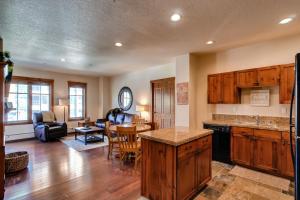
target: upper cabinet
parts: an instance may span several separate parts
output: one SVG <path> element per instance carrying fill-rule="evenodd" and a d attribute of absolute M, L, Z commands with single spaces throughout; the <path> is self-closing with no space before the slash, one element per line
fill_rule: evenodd
<path fill-rule="evenodd" d="M 257 74 L 257 70 L 255 69 L 248 70 L 238 71 L 237 74 L 237 86 L 241 88 L 246 88 L 258 86 Z"/>
<path fill-rule="evenodd" d="M 294 64 L 289 64 L 285 65 L 280 65 L 258 68 L 243 70 L 239 71 L 208 75 L 208 103 L 213 104 L 236 104 L 240 103 L 240 88 L 270 87 L 279 85 L 280 91 L 279 89 L 280 103 L 285 104 L 290 103 L 291 95 L 293 87 L 294 79 Z"/>
<path fill-rule="evenodd" d="M 208 103 L 213 104 L 234 104 L 239 103 L 239 99 L 238 90 L 236 86 L 236 73 L 234 72 L 229 72 L 227 73 L 208 75 Z"/>
<path fill-rule="evenodd" d="M 234 72 L 227 72 L 229 73 L 225 73 L 221 74 L 222 80 L 222 87 L 221 85 L 222 91 L 222 103 L 225 104 L 235 104 L 240 103 L 240 100 L 237 87 L 236 86 L 236 73 Z"/>
<path fill-rule="evenodd" d="M 283 104 L 289 104 L 291 100 L 291 96 L 294 82 L 295 74 L 294 68 L 294 64 L 286 64 L 288 65 L 283 65 L 281 66 L 280 79 L 280 84 L 279 93 L 280 103 Z"/>
<path fill-rule="evenodd" d="M 222 103 L 221 90 L 221 75 L 219 74 L 215 74 L 213 75 L 208 75 L 208 103 L 213 104 L 215 104 Z"/>
<path fill-rule="evenodd" d="M 279 84 L 280 71 L 280 67 L 278 66 L 271 66 L 273 67 L 269 67 L 259 68 L 257 69 L 258 85 L 262 87 L 275 86 Z"/>
<path fill-rule="evenodd" d="M 278 66 L 273 66 L 271 67 L 265 67 L 261 68 L 253 69 L 238 71 L 237 74 L 237 86 L 241 88 L 261 87 L 275 86 L 279 84 L 280 67 Z"/>

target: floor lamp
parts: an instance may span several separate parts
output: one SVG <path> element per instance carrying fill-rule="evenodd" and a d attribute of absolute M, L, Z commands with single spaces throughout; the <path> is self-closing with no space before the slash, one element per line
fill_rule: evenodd
<path fill-rule="evenodd" d="M 64 123 L 65 121 L 65 109 L 67 105 L 68 107 L 68 99 L 62 98 L 60 98 L 58 104 L 59 106 L 63 106 L 64 110 Z"/>

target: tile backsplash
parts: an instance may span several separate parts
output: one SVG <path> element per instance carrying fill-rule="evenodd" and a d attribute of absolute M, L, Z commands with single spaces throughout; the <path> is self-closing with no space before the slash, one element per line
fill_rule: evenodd
<path fill-rule="evenodd" d="M 255 117 L 257 116 L 255 115 L 239 115 L 221 114 L 213 114 L 212 117 L 213 120 L 226 121 L 240 122 L 255 123 L 256 121 Z M 259 114 L 259 120 L 261 125 L 271 125 L 284 126 L 288 126 L 289 124 L 289 118 L 287 117 L 279 117 L 261 116 Z"/>

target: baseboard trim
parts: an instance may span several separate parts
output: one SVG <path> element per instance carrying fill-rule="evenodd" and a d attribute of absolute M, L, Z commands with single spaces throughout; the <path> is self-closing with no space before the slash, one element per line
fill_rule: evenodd
<path fill-rule="evenodd" d="M 37 138 L 33 137 L 31 138 L 23 138 L 21 139 L 9 140 L 4 143 L 10 143 L 21 142 L 25 141 L 34 140 Z"/>

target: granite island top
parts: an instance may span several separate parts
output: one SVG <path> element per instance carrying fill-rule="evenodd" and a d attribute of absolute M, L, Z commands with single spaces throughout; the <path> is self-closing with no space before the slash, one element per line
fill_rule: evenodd
<path fill-rule="evenodd" d="M 258 129 L 270 130 L 279 131 L 289 131 L 289 126 L 287 125 L 275 125 L 277 124 L 267 125 L 263 124 L 257 125 L 256 123 L 248 122 L 239 122 L 227 120 L 207 120 L 202 123 L 206 124 L 223 125 L 231 126 L 242 127 Z"/>
<path fill-rule="evenodd" d="M 159 142 L 175 146 L 178 146 L 183 144 L 208 135 L 212 134 L 212 130 L 204 129 L 192 129 L 188 127 L 176 127 L 174 128 L 162 129 L 150 131 L 139 133 L 139 136 L 142 138 Z"/>

